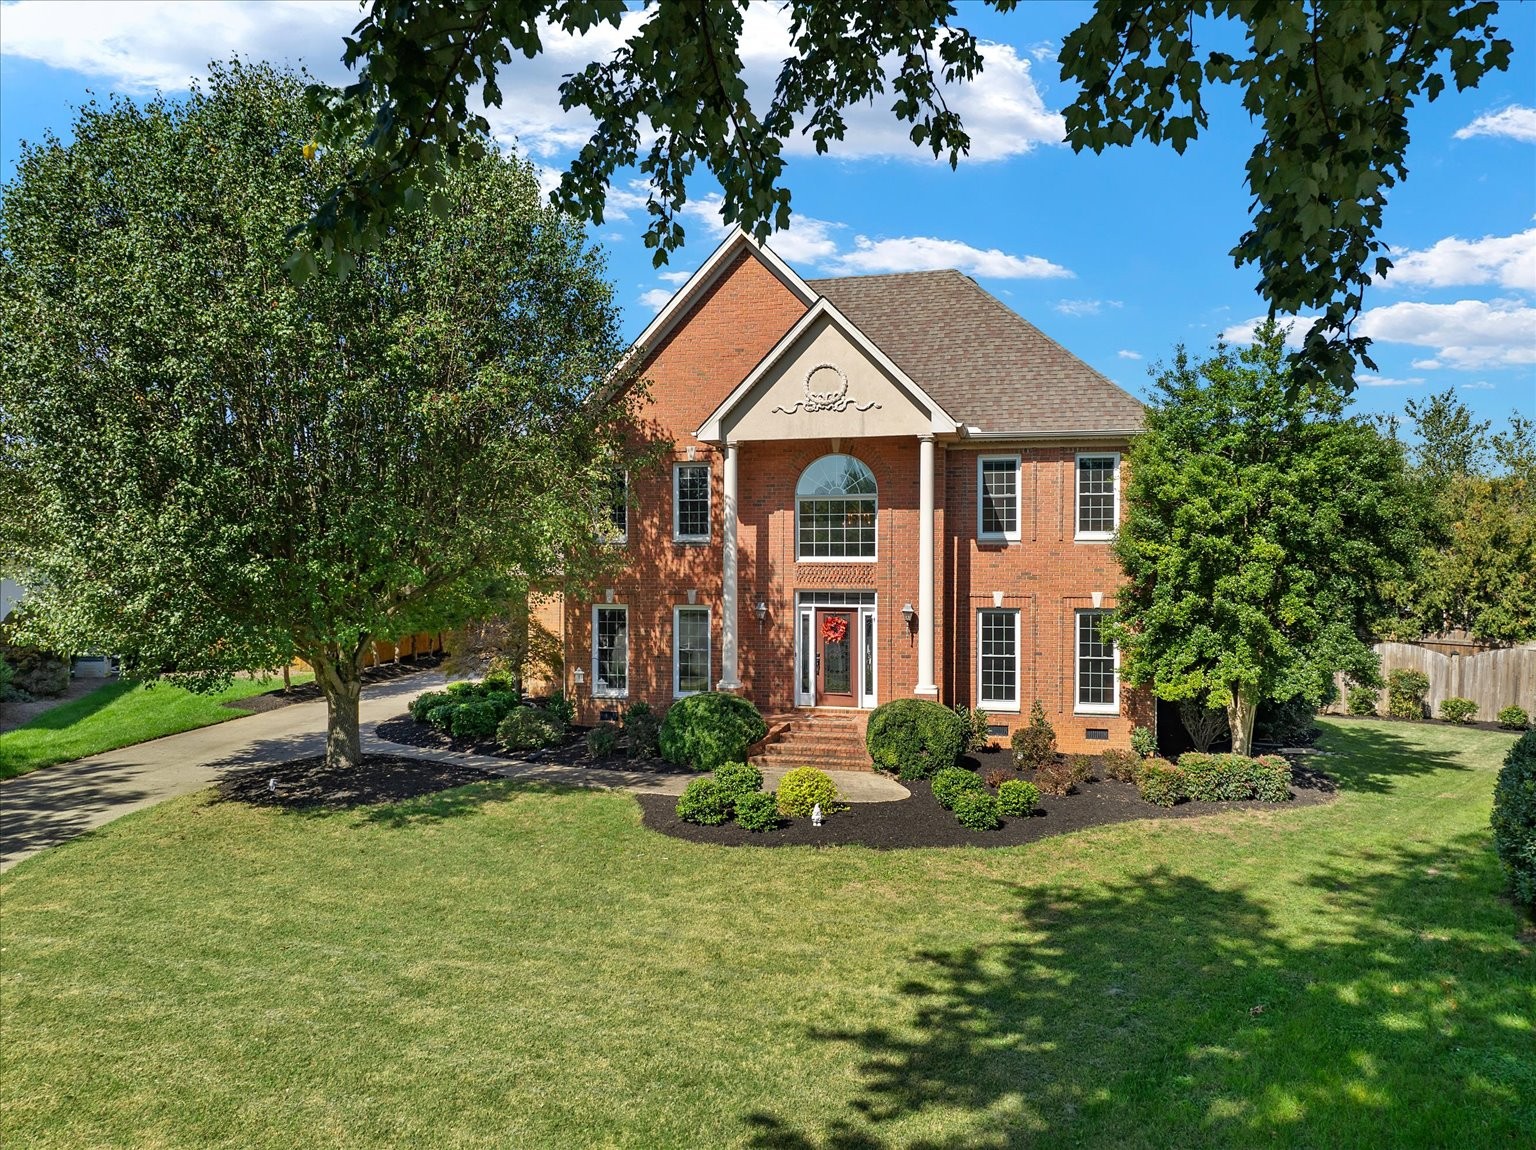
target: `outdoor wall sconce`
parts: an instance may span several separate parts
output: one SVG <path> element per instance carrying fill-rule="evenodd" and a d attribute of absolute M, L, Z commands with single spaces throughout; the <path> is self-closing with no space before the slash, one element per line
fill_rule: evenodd
<path fill-rule="evenodd" d="M 577 668 L 573 672 L 574 680 L 575 684 L 579 687 L 583 685 L 585 681 L 585 670 Z"/>
<path fill-rule="evenodd" d="M 759 600 L 754 607 L 754 612 L 760 625 L 765 621 L 768 610 L 767 605 L 765 601 Z"/>
<path fill-rule="evenodd" d="M 906 602 L 902 609 L 902 616 L 909 630 L 914 626 L 916 619 L 916 613 L 911 602 Z"/>

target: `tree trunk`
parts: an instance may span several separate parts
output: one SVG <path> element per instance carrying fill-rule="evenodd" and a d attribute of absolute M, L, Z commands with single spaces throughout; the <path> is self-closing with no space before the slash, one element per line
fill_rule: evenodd
<path fill-rule="evenodd" d="M 361 654 L 367 645 L 365 637 L 352 649 L 344 650 L 335 644 L 327 644 L 323 651 L 314 653 L 309 658 L 327 704 L 326 766 L 331 769 L 355 769 L 361 763 L 361 743 L 360 736 Z"/>
<path fill-rule="evenodd" d="M 1233 754 L 1251 755 L 1252 736 L 1257 710 L 1257 692 L 1250 688 L 1245 693 L 1236 685 L 1232 686 L 1232 700 L 1226 709 L 1231 733 Z"/>

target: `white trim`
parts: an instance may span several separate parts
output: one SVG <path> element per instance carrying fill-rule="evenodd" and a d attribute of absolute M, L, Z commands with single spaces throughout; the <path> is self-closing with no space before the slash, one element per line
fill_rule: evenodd
<path fill-rule="evenodd" d="M 1073 479 L 1074 541 L 1112 541 L 1117 533 L 1120 516 L 1120 482 L 1121 456 L 1119 452 L 1084 451 L 1075 453 Z M 1109 531 L 1083 531 L 1078 528 L 1081 518 L 1081 464 L 1084 459 L 1113 459 L 1112 474 L 1112 522 L 1117 526 Z"/>
<path fill-rule="evenodd" d="M 712 469 L 708 461 L 681 461 L 673 463 L 672 489 L 672 542 L 693 544 L 710 543 L 712 535 Z M 684 535 L 679 531 L 680 513 L 680 496 L 679 481 L 681 469 L 692 468 L 704 470 L 706 477 L 706 532 L 701 535 Z"/>
<path fill-rule="evenodd" d="M 1022 512 L 1022 457 L 1018 454 L 978 454 L 976 471 L 977 479 L 977 539 L 986 542 L 1017 542 L 1021 540 Z M 1014 465 L 1015 482 L 1014 503 L 1014 527 L 1012 531 L 998 532 L 988 532 L 983 530 L 984 467 L 987 462 L 1009 461 Z"/>
<path fill-rule="evenodd" d="M 1110 608 L 1090 608 L 1074 610 L 1073 647 L 1073 713 L 1080 715 L 1120 715 L 1120 680 L 1119 676 L 1120 654 L 1118 644 L 1111 643 L 1112 655 L 1112 666 L 1113 702 L 1108 704 L 1089 704 L 1081 702 L 1081 638 L 1082 620 L 1087 616 L 1106 616 L 1112 613 Z"/>
<path fill-rule="evenodd" d="M 1022 713 L 1021 703 L 1022 653 L 1022 614 L 1019 608 L 995 607 L 983 607 L 976 610 L 976 682 L 974 694 L 976 708 L 991 713 Z M 983 680 L 983 638 L 982 617 L 988 613 L 1009 615 L 1013 623 L 1014 667 L 1014 697 L 1010 700 L 986 700 L 982 698 Z"/>
<path fill-rule="evenodd" d="M 708 691 L 713 668 L 712 659 L 712 612 L 707 605 L 686 604 L 673 606 L 672 662 L 672 689 L 674 698 L 684 698 L 701 692 L 680 690 L 680 647 L 678 642 L 680 615 L 684 611 L 702 612 L 706 615 L 705 648 L 706 663 L 704 678 L 705 684 L 704 691 Z"/>
<path fill-rule="evenodd" d="M 591 662 L 591 695 L 595 698 L 627 698 L 629 694 L 629 672 L 631 668 L 629 645 L 628 604 L 602 603 L 592 606 L 590 646 Z M 604 686 L 599 686 L 600 680 L 598 672 L 598 612 L 623 610 L 625 621 L 625 686 L 621 689 Z"/>
<path fill-rule="evenodd" d="M 875 563 L 879 556 L 879 482 L 872 467 L 859 457 L 846 452 L 836 451 L 819 456 L 806 465 L 798 474 L 792 496 L 794 507 L 794 562 L 799 563 Z M 798 487 L 806 472 L 824 459 L 840 456 L 853 459 L 866 469 L 875 481 L 876 491 L 873 496 L 874 508 L 875 554 L 868 556 L 800 556 L 800 506 L 801 498 L 798 494 Z M 828 500 L 839 498 L 835 496 L 820 497 L 812 496 L 808 499 L 824 498 Z"/>
<path fill-rule="evenodd" d="M 899 367 L 832 304 L 826 298 L 819 298 L 759 362 L 747 376 L 707 418 L 694 434 L 697 439 L 713 442 L 722 441 L 722 421 L 750 392 L 814 323 L 824 316 L 872 361 L 914 399 L 918 407 L 927 409 L 932 433 L 948 434 L 957 432 L 960 426 Z"/>

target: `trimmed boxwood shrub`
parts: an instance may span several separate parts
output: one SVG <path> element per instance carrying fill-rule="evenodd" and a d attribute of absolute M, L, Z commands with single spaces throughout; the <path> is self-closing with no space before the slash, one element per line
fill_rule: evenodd
<path fill-rule="evenodd" d="M 1463 724 L 1471 722 L 1478 710 L 1478 704 L 1472 700 L 1460 697 L 1449 697 L 1442 701 L 1440 707 L 1440 718 L 1445 721 L 1457 724 Z"/>
<path fill-rule="evenodd" d="M 498 721 L 503 719 L 519 706 L 519 699 L 514 693 L 506 691 L 490 691 L 485 694 L 484 701 L 496 709 Z"/>
<path fill-rule="evenodd" d="M 970 724 L 949 708 L 929 700 L 897 699 L 882 705 L 871 712 L 866 732 L 866 747 L 877 769 L 893 773 L 904 779 L 927 778 L 946 768 L 952 768 L 971 736 Z"/>
<path fill-rule="evenodd" d="M 1388 712 L 1392 717 L 1407 719 L 1423 719 L 1425 712 L 1424 697 L 1429 687 L 1429 678 L 1423 673 L 1409 668 L 1400 668 L 1390 672 L 1387 678 L 1388 686 Z"/>
<path fill-rule="evenodd" d="M 417 696 L 408 706 L 408 710 L 412 718 L 419 723 L 426 723 L 429 712 L 438 706 L 452 701 L 445 692 L 429 691 Z"/>
<path fill-rule="evenodd" d="M 734 809 L 736 822 L 748 831 L 760 833 L 776 829 L 781 823 L 776 794 L 757 792 L 741 795 L 735 801 Z"/>
<path fill-rule="evenodd" d="M 1491 820 L 1496 851 L 1518 901 L 1536 909 L 1536 731 L 1529 731 L 1513 745 L 1507 755 L 1496 782 Z"/>
<path fill-rule="evenodd" d="M 626 738 L 628 756 L 632 758 L 652 758 L 658 756 L 661 719 L 653 711 L 649 704 L 642 701 L 632 705 L 623 712 L 623 728 Z"/>
<path fill-rule="evenodd" d="M 509 751 L 539 749 L 557 745 L 565 736 L 565 727 L 558 719 L 541 708 L 519 707 L 511 711 L 501 722 L 497 729 L 497 741 L 502 748 Z"/>
<path fill-rule="evenodd" d="M 806 766 L 792 769 L 781 779 L 776 792 L 777 808 L 782 815 L 793 817 L 808 817 L 816 805 L 820 805 L 824 815 L 832 813 L 836 806 L 838 797 L 835 784 L 827 774 L 815 768 Z"/>
<path fill-rule="evenodd" d="M 1133 782 L 1143 760 L 1134 750 L 1112 749 L 1101 753 L 1100 758 L 1104 773 L 1109 778 L 1124 782 Z"/>
<path fill-rule="evenodd" d="M 659 745 L 662 756 L 668 761 L 701 772 L 710 771 L 725 763 L 743 760 L 749 747 L 767 734 L 766 724 L 756 707 L 749 701 L 738 696 L 717 692 L 706 692 L 681 699 L 671 706 L 660 728 Z"/>
<path fill-rule="evenodd" d="M 448 695 L 462 702 L 470 696 L 479 696 L 482 692 L 478 684 L 465 680 L 449 683 L 445 689 Z"/>
<path fill-rule="evenodd" d="M 1142 799 L 1160 806 L 1171 807 L 1187 798 L 1184 773 L 1179 767 L 1163 759 L 1152 759 L 1145 762 L 1137 778 L 1138 790 Z"/>
<path fill-rule="evenodd" d="M 454 738 L 480 742 L 491 738 L 495 735 L 499 719 L 497 709 L 493 703 L 481 700 L 462 704 L 456 707 L 451 719 L 450 730 Z"/>
<path fill-rule="evenodd" d="M 454 715 L 462 704 L 449 698 L 439 702 L 426 712 L 426 721 L 429 726 L 441 731 L 448 732 L 451 726 Z"/>
<path fill-rule="evenodd" d="M 714 770 L 713 777 L 733 804 L 743 797 L 761 791 L 763 783 L 763 776 L 757 768 L 748 764 L 734 762 L 721 765 Z"/>
<path fill-rule="evenodd" d="M 604 722 L 596 725 L 586 736 L 586 745 L 589 753 L 596 759 L 606 758 L 614 754 L 618 746 L 619 728 L 613 724 Z"/>
<path fill-rule="evenodd" d="M 1027 726 L 1014 730 L 1010 740 L 1015 762 L 1020 768 L 1039 768 L 1055 760 L 1056 740 L 1054 730 L 1046 718 L 1041 700 L 1036 699 L 1032 704 L 1030 721 Z"/>
<path fill-rule="evenodd" d="M 1367 686 L 1356 686 L 1349 689 L 1347 696 L 1347 706 L 1349 714 L 1356 716 L 1376 716 L 1379 699 L 1379 689 Z"/>
<path fill-rule="evenodd" d="M 690 781 L 679 799 L 676 808 L 676 816 L 684 821 L 710 826 L 723 824 L 731 817 L 732 805 L 722 786 L 714 778 L 700 778 Z"/>
<path fill-rule="evenodd" d="M 1021 780 L 1010 780 L 1001 784 L 998 790 L 997 797 L 1002 813 L 1011 817 L 1027 817 L 1032 813 L 1039 801 L 1040 791 L 1034 784 Z"/>
<path fill-rule="evenodd" d="M 931 789 L 934 797 L 945 810 L 952 810 L 958 797 L 965 793 L 979 793 L 986 789 L 984 782 L 974 772 L 956 767 L 946 767 L 937 772 L 932 780 Z"/>
<path fill-rule="evenodd" d="M 1525 709 L 1517 705 L 1511 705 L 1499 711 L 1497 717 L 1498 724 L 1501 728 L 1511 730 L 1524 730 L 1530 726 L 1530 718 Z"/>
<path fill-rule="evenodd" d="M 974 830 L 995 830 L 1000 824 L 1000 806 L 998 798 L 983 790 L 977 791 L 964 791 L 955 798 L 954 809 L 956 819 L 961 825 Z"/>

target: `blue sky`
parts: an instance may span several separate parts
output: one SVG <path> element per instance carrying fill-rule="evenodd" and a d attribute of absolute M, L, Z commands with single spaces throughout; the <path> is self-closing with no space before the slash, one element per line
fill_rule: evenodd
<path fill-rule="evenodd" d="M 1056 78 L 1055 49 L 1087 11 L 1082 4 L 1040 2 L 1006 16 L 962 3 L 961 20 L 987 42 L 988 68 L 979 82 L 951 95 L 973 134 L 973 153 L 955 172 L 912 148 L 903 130 L 879 106 L 854 112 L 846 145 L 830 158 L 799 150 L 789 167 L 796 223 L 769 243 L 806 277 L 956 266 L 1120 385 L 1140 394 L 1150 367 L 1180 343 L 1201 349 L 1223 334 L 1238 339 L 1262 312 L 1252 268 L 1236 269 L 1227 254 L 1248 222 L 1242 166 L 1258 134 L 1230 93 L 1214 97 L 1211 129 L 1183 155 L 1144 144 L 1103 156 L 1075 155 L 1060 143 L 1059 110 L 1071 95 Z M 1469 93 L 1450 93 L 1412 113 L 1408 180 L 1393 192 L 1382 233 L 1400 266 L 1369 293 L 1362 329 L 1374 338 L 1379 373 L 1360 375 L 1359 409 L 1400 412 L 1406 400 L 1451 388 L 1481 416 L 1501 425 L 1513 408 L 1536 417 L 1536 4 L 1506 4 L 1497 23 L 1515 47 L 1513 65 Z M 94 93 L 180 92 L 210 57 L 245 56 L 306 65 L 323 78 L 341 80 L 341 38 L 358 16 L 350 2 L 73 3 L 20 0 L 0 6 L 0 178 L 11 178 L 20 140 L 68 134 L 74 108 Z M 638 333 L 680 279 L 706 257 L 720 235 L 711 186 L 700 180 L 687 218 L 689 245 L 658 273 L 640 241 L 645 219 L 643 190 L 621 181 L 612 193 L 608 223 L 593 234 L 606 249 L 630 337 Z M 619 34 L 605 31 L 582 42 L 557 37 L 540 60 L 515 62 L 492 125 L 552 178 L 586 138 L 585 123 L 558 110 L 558 77 L 609 51 Z M 755 91 L 767 86 L 787 41 L 783 16 L 766 4 L 748 14 L 745 59 Z"/>

